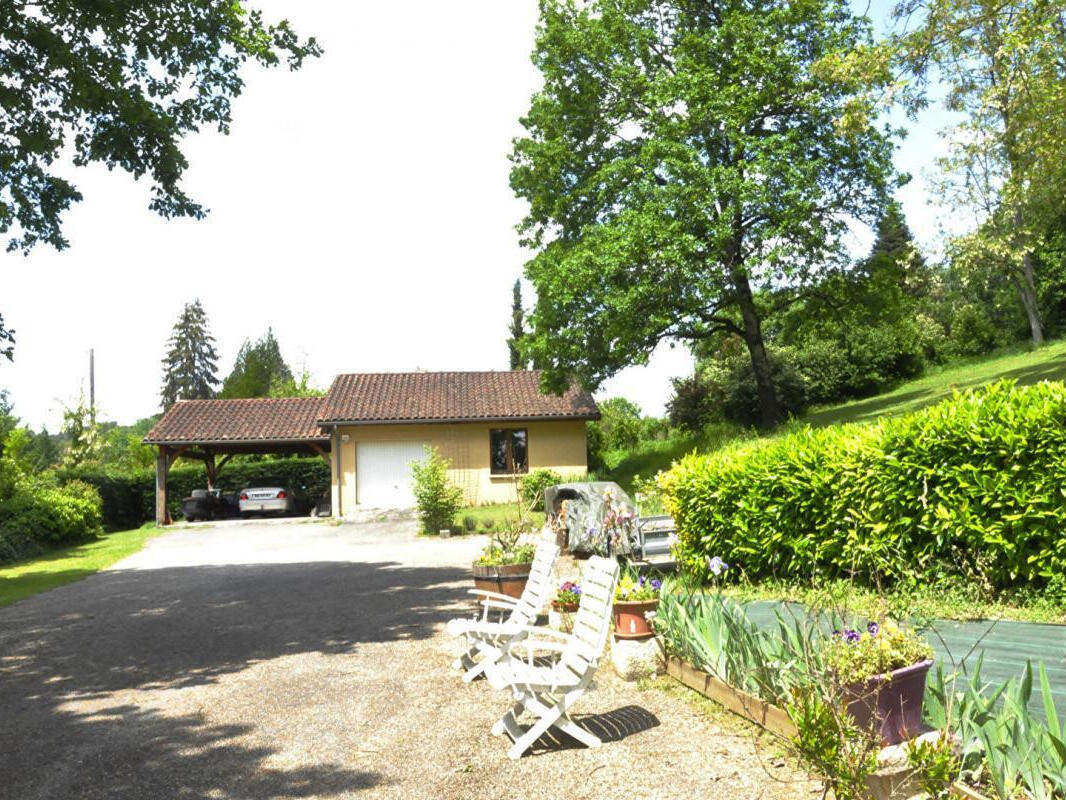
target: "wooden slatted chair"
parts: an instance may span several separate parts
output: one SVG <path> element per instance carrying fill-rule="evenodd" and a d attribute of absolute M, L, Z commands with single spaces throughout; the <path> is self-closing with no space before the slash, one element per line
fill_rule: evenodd
<path fill-rule="evenodd" d="M 463 681 L 469 683 L 484 671 L 487 665 L 501 658 L 509 645 L 527 635 L 553 591 L 552 572 L 560 549 L 553 541 L 543 540 L 537 546 L 526 586 L 519 598 L 474 588 L 468 592 L 480 597 L 481 615 L 474 619 L 452 619 L 447 626 L 448 633 L 465 638 L 468 650 L 453 663 L 454 668 L 464 670 Z M 489 617 L 493 611 L 501 618 L 494 623 Z"/>
<path fill-rule="evenodd" d="M 486 667 L 486 676 L 494 688 L 511 690 L 516 703 L 491 729 L 495 735 L 509 734 L 514 743 L 507 754 L 517 760 L 546 731 L 554 727 L 568 734 L 589 747 L 598 747 L 602 743 L 599 738 L 576 723 L 569 715 L 569 708 L 588 688 L 604 650 L 611 625 L 614 593 L 619 576 L 619 565 L 612 558 L 592 557 L 587 562 L 581 578 L 582 595 L 570 635 L 545 628 L 528 629 L 526 637 L 513 641 L 506 655 Z M 524 710 L 539 718 L 528 730 L 523 731 L 517 720 Z M 538 657 L 546 651 L 554 651 L 559 655 L 547 665 Z M 515 651 L 525 650 L 525 659 Z"/>

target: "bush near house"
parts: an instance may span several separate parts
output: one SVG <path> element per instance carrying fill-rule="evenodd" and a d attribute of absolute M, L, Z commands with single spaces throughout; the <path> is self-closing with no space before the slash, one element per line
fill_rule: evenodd
<path fill-rule="evenodd" d="M 413 461 L 411 467 L 414 493 L 422 532 L 428 534 L 437 534 L 441 530 L 452 528 L 457 514 L 462 509 L 464 501 L 462 489 L 451 484 L 447 473 L 449 464 L 434 447 L 425 447 L 425 461 Z"/>
<path fill-rule="evenodd" d="M 950 574 L 979 579 L 996 588 L 1026 584 L 1064 591 L 1066 564 L 1066 494 L 1066 385 L 1046 382 L 1023 388 L 1002 380 L 982 390 L 968 391 L 940 404 L 904 416 L 883 419 L 873 425 L 805 429 L 777 438 L 741 442 L 709 455 L 685 457 L 659 478 L 665 502 L 678 524 L 680 559 L 690 571 L 706 577 L 708 556 L 720 555 L 742 566 L 749 578 L 797 578 L 854 576 L 866 584 L 933 579 Z"/>
<path fill-rule="evenodd" d="M 103 523 L 108 530 L 122 530 L 136 527 L 155 518 L 155 470 L 128 471 L 96 465 L 87 465 L 59 471 L 59 478 L 66 481 L 77 479 L 96 488 L 102 499 Z M 298 508 L 308 508 L 329 490 L 330 466 L 320 457 L 231 462 L 219 473 L 218 486 L 225 492 L 239 491 L 256 478 L 276 478 L 288 484 L 295 493 Z M 182 500 L 193 490 L 206 487 L 205 469 L 198 463 L 180 462 L 168 474 L 168 506 L 173 517 L 180 517 Z"/>

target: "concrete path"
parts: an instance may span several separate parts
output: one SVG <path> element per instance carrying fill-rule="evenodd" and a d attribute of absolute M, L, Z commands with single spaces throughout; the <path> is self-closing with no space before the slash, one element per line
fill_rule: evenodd
<path fill-rule="evenodd" d="M 698 798 L 808 797 L 810 784 L 787 779 L 786 770 L 733 725 L 722 725 L 663 692 L 637 690 L 601 672 L 597 687 L 577 709 L 579 720 L 605 738 L 604 748 L 586 751 L 571 741 L 543 740 L 532 756 L 510 763 L 505 743 L 488 732 L 509 702 L 482 682 L 466 687 L 449 668 L 454 646 L 440 632 L 447 618 L 468 612 L 469 565 L 484 538 L 418 539 L 410 521 L 346 525 L 294 522 L 287 524 L 225 524 L 175 529 L 107 572 L 0 609 L 0 798 L 123 798 L 417 798 L 658 797 L 664 792 Z"/>

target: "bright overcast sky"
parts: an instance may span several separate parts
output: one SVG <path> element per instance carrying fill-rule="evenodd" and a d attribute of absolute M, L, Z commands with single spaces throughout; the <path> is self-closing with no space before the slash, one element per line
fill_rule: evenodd
<path fill-rule="evenodd" d="M 301 33 L 317 36 L 327 52 L 298 71 L 247 69 L 247 90 L 235 105 L 231 136 L 208 131 L 188 141 L 187 192 L 212 210 L 206 221 L 163 221 L 148 210 L 148 185 L 99 168 L 70 171 L 85 200 L 64 217 L 71 248 L 59 254 L 42 246 L 27 257 L 6 253 L 0 313 L 17 334 L 15 364 L 0 363 L 0 386 L 10 390 L 16 413 L 26 424 L 59 429 L 63 404 L 71 404 L 88 384 L 88 351 L 96 349 L 96 401 L 103 418 L 127 423 L 156 412 L 165 342 L 185 301 L 202 300 L 220 351 L 220 377 L 228 373 L 243 339 L 258 337 L 271 325 L 292 368 L 308 367 L 315 383 L 325 387 L 337 372 L 507 368 L 506 333 L 512 284 L 527 258 L 513 229 L 524 208 L 508 187 L 510 143 L 538 79 L 529 59 L 536 17 L 536 0 L 420 0 L 407 3 L 258 0 L 269 17 L 287 16 Z M 692 359 L 680 348 L 663 348 L 649 367 L 629 369 L 608 383 L 599 396 L 626 395 L 651 414 L 662 414 L 672 377 L 689 373 Z M 926 245 L 936 238 L 936 218 L 920 175 L 940 146 L 932 124 L 920 125 L 899 151 L 897 163 L 917 179 L 900 193 L 911 226 Z"/>

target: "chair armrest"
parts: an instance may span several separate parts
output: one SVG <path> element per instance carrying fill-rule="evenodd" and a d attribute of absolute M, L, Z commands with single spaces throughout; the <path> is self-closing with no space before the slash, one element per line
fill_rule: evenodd
<path fill-rule="evenodd" d="M 571 635 L 549 628 L 515 624 L 504 622 L 498 623 L 477 621 L 472 623 L 478 632 L 488 635 L 507 635 L 514 636 L 518 635 L 527 636 L 531 635 L 538 636 L 554 636 L 567 642 Z"/>
<path fill-rule="evenodd" d="M 509 644 L 507 650 L 509 656 L 520 659 L 520 656 L 513 651 L 521 647 L 526 652 L 526 661 L 530 667 L 534 667 L 534 652 L 550 651 L 560 654 L 566 650 L 567 643 L 562 641 L 547 639 L 539 639 L 534 636 L 526 636 Z"/>
<path fill-rule="evenodd" d="M 487 599 L 491 599 L 503 603 L 508 603 L 513 606 L 517 605 L 519 601 L 513 597 L 492 591 L 479 589 L 469 589 L 468 593 L 480 596 Z"/>

